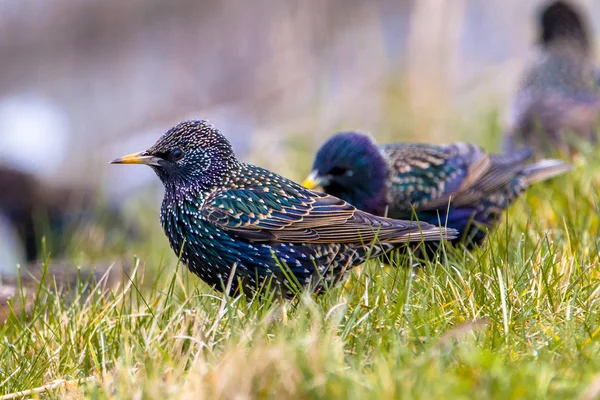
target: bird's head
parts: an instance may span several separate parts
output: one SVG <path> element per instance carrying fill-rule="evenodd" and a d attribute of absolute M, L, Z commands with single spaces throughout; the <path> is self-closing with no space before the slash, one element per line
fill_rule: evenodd
<path fill-rule="evenodd" d="M 386 189 L 387 167 L 385 160 L 380 150 L 372 138 L 365 134 L 353 132 L 341 132 L 330 138 L 317 152 L 313 165 L 313 170 L 303 184 L 306 188 L 313 189 L 321 187 L 328 193 L 345 200 L 363 210 L 373 213 L 382 214 L 386 201 Z"/>
<path fill-rule="evenodd" d="M 561 39 L 565 39 L 574 40 L 586 49 L 590 48 L 590 37 L 587 22 L 583 17 L 584 14 L 579 10 L 577 6 L 565 1 L 559 0 L 550 3 L 542 9 L 539 17 L 540 39 L 542 44 L 547 45 Z"/>
<path fill-rule="evenodd" d="M 221 183 L 237 162 L 230 143 L 211 123 L 205 120 L 195 121 L 180 122 L 168 131 L 151 147 L 147 150 L 115 159 L 110 163 L 117 164 L 143 164 L 151 166 L 164 184 L 198 185 L 208 188 Z"/>

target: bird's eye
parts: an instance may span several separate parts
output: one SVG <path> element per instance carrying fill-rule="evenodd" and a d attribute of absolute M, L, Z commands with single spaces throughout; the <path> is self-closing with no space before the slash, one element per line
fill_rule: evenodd
<path fill-rule="evenodd" d="M 349 170 L 347 168 L 339 167 L 333 167 L 329 172 L 330 175 L 339 176 L 346 174 Z"/>
<path fill-rule="evenodd" d="M 180 149 L 176 149 L 171 152 L 171 158 L 175 161 L 179 160 L 183 155 L 183 151 Z"/>

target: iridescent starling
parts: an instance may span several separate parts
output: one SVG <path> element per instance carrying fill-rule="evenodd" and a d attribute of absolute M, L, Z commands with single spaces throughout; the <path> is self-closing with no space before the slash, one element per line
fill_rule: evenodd
<path fill-rule="evenodd" d="M 507 152 L 522 145 L 533 146 L 538 153 L 547 154 L 557 151 L 570 154 L 573 150 L 573 139 L 596 143 L 597 139 L 596 125 L 600 114 L 600 96 L 597 83 L 599 76 L 594 63 L 593 44 L 586 24 L 580 13 L 574 6 L 562 1 L 555 1 L 543 9 L 539 21 L 541 51 L 535 62 L 527 70 L 518 92 L 510 107 L 504 147 Z"/>
<path fill-rule="evenodd" d="M 442 145 L 399 143 L 378 146 L 368 135 L 354 132 L 342 132 L 329 139 L 319 150 L 314 161 L 312 173 L 303 184 L 308 188 L 323 187 L 325 192 L 343 199 L 360 209 L 376 215 L 386 215 L 391 218 L 410 219 L 416 214 L 418 220 L 434 224 L 441 223 L 460 232 L 467 245 L 479 244 L 486 236 L 487 228 L 492 227 L 506 208 L 530 185 L 570 170 L 571 165 L 557 160 L 544 160 L 534 164 L 524 164 L 532 155 L 532 150 L 526 149 L 499 155 L 489 155 L 477 146 L 465 143 Z"/>
<path fill-rule="evenodd" d="M 239 289 L 248 294 L 266 283 L 278 289 L 285 296 L 290 296 L 295 283 L 317 290 L 325 284 L 338 282 L 350 268 L 361 263 L 368 257 L 381 255 L 405 243 L 455 237 L 456 232 L 427 224 L 381 218 L 358 210 L 353 206 L 335 197 L 309 190 L 294 182 L 267 170 L 238 161 L 228 140 L 208 121 L 187 121 L 174 126 L 148 150 L 117 159 L 111 163 L 142 164 L 150 165 L 165 186 L 165 193 L 161 209 L 161 223 L 173 250 L 193 273 L 218 290 L 224 290 L 231 281 L 230 295 Z"/>

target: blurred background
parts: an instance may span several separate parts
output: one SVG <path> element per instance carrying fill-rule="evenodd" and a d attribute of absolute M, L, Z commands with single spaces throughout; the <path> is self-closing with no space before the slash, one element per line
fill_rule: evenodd
<path fill-rule="evenodd" d="M 108 160 L 149 147 L 169 127 L 186 118 L 209 118 L 231 140 L 239 157 L 299 180 L 309 171 L 314 150 L 337 129 L 367 130 L 380 140 L 445 142 L 466 139 L 495 151 L 500 141 L 493 132 L 499 132 L 509 96 L 514 93 L 522 69 L 535 53 L 535 17 L 542 0 L 308 0 L 302 1 L 258 0 L 254 2 L 170 0 L 0 0 L 0 164 L 32 174 L 42 185 L 78 187 L 98 192 L 105 203 L 119 207 L 137 197 L 146 201 L 154 216 L 149 228 L 159 232 L 158 213 L 162 191 L 150 168 L 109 166 Z M 582 0 L 576 2 L 587 13 L 596 38 L 600 29 L 600 1 Z"/>

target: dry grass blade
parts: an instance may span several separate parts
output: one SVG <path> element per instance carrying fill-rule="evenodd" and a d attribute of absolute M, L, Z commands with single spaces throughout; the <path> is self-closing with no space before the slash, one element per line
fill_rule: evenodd
<path fill-rule="evenodd" d="M 71 385 L 78 385 L 95 380 L 95 377 L 88 377 L 75 380 L 71 380 L 59 379 L 42 386 L 18 392 L 8 394 L 0 396 L 0 400 L 10 400 L 19 399 L 24 397 L 33 395 L 40 394 L 53 390 L 60 387 Z"/>

